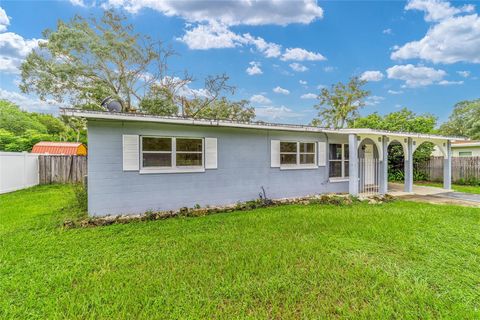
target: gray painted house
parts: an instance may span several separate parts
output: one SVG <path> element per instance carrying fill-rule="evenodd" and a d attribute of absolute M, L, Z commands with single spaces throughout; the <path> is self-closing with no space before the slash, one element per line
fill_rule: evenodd
<path fill-rule="evenodd" d="M 245 123 L 217 120 L 197 120 L 181 118 L 63 109 L 62 114 L 87 118 L 88 124 L 89 155 L 88 162 L 88 214 L 95 216 L 142 213 L 148 210 L 167 210 L 193 206 L 224 205 L 255 199 L 263 186 L 269 198 L 284 198 L 326 193 L 388 193 L 386 177 L 388 144 L 399 143 L 404 147 L 406 176 L 405 191 L 412 191 L 412 155 L 418 145 L 427 141 L 435 143 L 445 156 L 445 188 L 450 189 L 450 137 L 388 132 L 365 129 L 347 129 L 335 130 L 304 126 L 257 123 Z"/>

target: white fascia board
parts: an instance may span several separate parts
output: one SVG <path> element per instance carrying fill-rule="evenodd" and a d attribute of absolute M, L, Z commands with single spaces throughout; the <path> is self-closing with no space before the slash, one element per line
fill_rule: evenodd
<path fill-rule="evenodd" d="M 451 137 L 432 134 L 413 133 L 407 132 L 397 132 L 393 131 L 379 130 L 364 128 L 356 128 L 354 129 L 343 129 L 328 131 L 330 130 L 325 130 L 325 132 L 351 134 L 363 135 L 367 135 L 386 136 L 390 138 L 409 138 L 407 137 L 415 138 L 419 138 L 435 140 L 469 140 L 461 137 Z"/>
<path fill-rule="evenodd" d="M 88 119 L 113 120 L 125 121 L 166 123 L 171 124 L 178 124 L 217 127 L 226 127 L 243 128 L 269 130 L 293 131 L 300 132 L 324 132 L 324 129 L 315 127 L 303 126 L 272 124 L 250 123 L 232 122 L 220 120 L 190 119 L 186 119 L 162 117 L 138 114 L 122 114 L 118 113 L 96 112 L 77 110 L 61 109 L 62 115 L 77 117 L 82 117 Z"/>

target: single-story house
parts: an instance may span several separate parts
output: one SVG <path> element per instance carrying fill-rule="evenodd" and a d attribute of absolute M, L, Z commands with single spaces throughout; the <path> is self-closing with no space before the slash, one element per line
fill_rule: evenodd
<path fill-rule="evenodd" d="M 122 113 L 61 109 L 63 115 L 87 118 L 89 147 L 88 170 L 88 210 L 90 215 L 95 216 L 143 213 L 148 210 L 168 210 L 186 207 L 232 204 L 257 198 L 263 187 L 270 199 L 294 197 L 325 193 L 384 194 L 388 192 L 387 173 L 388 146 L 393 143 L 402 145 L 405 157 L 405 192 L 411 192 L 413 185 L 413 152 L 422 142 L 431 142 L 438 146 L 444 157 L 444 189 L 450 189 L 451 173 L 451 141 L 457 138 L 436 135 L 395 132 L 367 129 L 345 129 L 335 130 L 310 126 L 194 119 L 175 117 L 164 117 L 133 113 Z"/>
<path fill-rule="evenodd" d="M 458 141 L 452 141 L 451 145 L 452 153 L 452 157 L 480 157 L 480 141 L 476 140 L 460 140 Z M 441 151 L 436 147 L 435 147 L 432 155 L 437 157 L 442 155 Z"/>
<path fill-rule="evenodd" d="M 32 149 L 31 153 L 41 154 L 62 155 L 74 155 L 87 156 L 87 147 L 83 143 L 79 142 L 58 142 L 46 141 L 42 141 L 35 144 Z"/>

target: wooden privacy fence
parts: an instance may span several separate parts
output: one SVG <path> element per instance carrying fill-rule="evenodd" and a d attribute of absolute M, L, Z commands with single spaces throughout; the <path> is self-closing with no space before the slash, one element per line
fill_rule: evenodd
<path fill-rule="evenodd" d="M 476 179 L 480 179 L 480 157 L 452 157 L 452 181 L 455 182 L 461 180 Z M 426 174 L 430 181 L 443 181 L 443 167 L 444 157 L 431 157 L 430 160 L 423 163 L 416 164 L 415 167 L 417 171 Z"/>
<path fill-rule="evenodd" d="M 58 155 L 39 155 L 39 180 L 40 184 L 59 183 L 72 183 L 83 182 L 84 176 L 87 176 L 87 156 Z"/>

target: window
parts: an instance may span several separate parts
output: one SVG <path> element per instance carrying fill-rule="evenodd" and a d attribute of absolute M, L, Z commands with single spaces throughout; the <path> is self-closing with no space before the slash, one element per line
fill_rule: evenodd
<path fill-rule="evenodd" d="M 329 177 L 334 178 L 347 178 L 349 175 L 349 148 L 348 144 L 329 144 Z"/>
<path fill-rule="evenodd" d="M 316 146 L 315 142 L 280 142 L 280 166 L 311 166 L 316 164 Z"/>
<path fill-rule="evenodd" d="M 142 137 L 142 167 L 146 168 L 169 169 L 176 168 L 203 167 L 203 139 L 197 138 L 154 137 Z"/>
<path fill-rule="evenodd" d="M 472 152 L 470 151 L 462 151 L 464 152 L 459 152 L 459 156 L 462 157 L 468 157 L 472 156 Z"/>
<path fill-rule="evenodd" d="M 203 140 L 199 139 L 186 138 L 188 139 L 180 138 L 176 138 L 176 166 L 202 166 L 202 162 L 203 154 L 202 150 Z"/>

